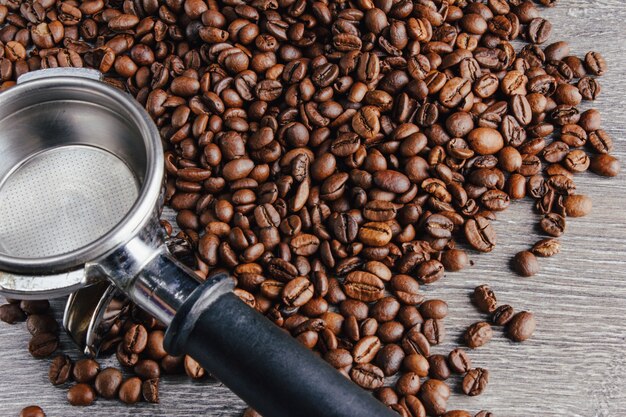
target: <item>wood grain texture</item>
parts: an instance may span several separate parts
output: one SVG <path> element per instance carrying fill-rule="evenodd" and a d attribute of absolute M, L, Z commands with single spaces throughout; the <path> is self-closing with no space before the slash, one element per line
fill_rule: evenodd
<path fill-rule="evenodd" d="M 450 409 L 491 410 L 497 417 L 626 417 L 626 228 L 626 177 L 623 173 L 616 179 L 606 179 L 587 174 L 580 175 L 577 181 L 578 191 L 592 196 L 595 204 L 593 216 L 570 221 L 561 254 L 553 258 L 541 260 L 542 273 L 531 279 L 521 279 L 509 271 L 508 262 L 513 254 L 525 248 L 541 237 L 536 227 L 537 217 L 532 211 L 530 200 L 517 203 L 499 216 L 495 224 L 500 242 L 495 251 L 487 255 L 473 254 L 474 267 L 461 273 L 449 273 L 442 282 L 424 289 L 429 297 L 441 297 L 450 303 L 450 314 L 446 322 L 448 343 L 433 350 L 437 353 L 447 353 L 455 344 L 466 326 L 483 317 L 469 304 L 469 294 L 476 285 L 489 283 L 501 302 L 510 303 L 517 309 L 533 310 L 537 315 L 538 329 L 533 339 L 523 344 L 513 344 L 503 337 L 499 328 L 491 344 L 470 353 L 475 365 L 491 369 L 490 385 L 483 396 L 471 398 L 459 394 L 459 378 L 450 381 L 455 393 L 449 403 Z M 33 360 L 27 352 L 28 335 L 23 325 L 1 325 L 0 330 L 0 416 L 16 416 L 23 406 L 35 403 L 43 406 L 49 416 L 191 416 L 234 417 L 241 414 L 244 404 L 225 388 L 214 382 L 194 383 L 183 377 L 162 379 L 161 405 L 124 406 L 117 402 L 100 400 L 92 407 L 81 409 L 68 406 L 65 399 L 66 390 L 53 387 L 47 382 L 48 360 Z M 552 40 L 569 40 L 574 54 L 582 56 L 591 49 L 599 50 L 609 62 L 611 72 L 601 79 L 603 92 L 595 106 L 603 113 L 605 129 L 615 138 L 616 155 L 626 162 L 626 90 L 623 85 L 626 65 L 626 3 L 622 0 L 563 0 L 556 8 L 543 10 L 554 26 Z M 77 351 L 65 337 L 62 348 L 74 357 L 79 356 Z M 60 301 L 54 304 L 58 312 L 63 308 Z M 113 364 L 115 359 L 107 359 L 104 364 Z"/>

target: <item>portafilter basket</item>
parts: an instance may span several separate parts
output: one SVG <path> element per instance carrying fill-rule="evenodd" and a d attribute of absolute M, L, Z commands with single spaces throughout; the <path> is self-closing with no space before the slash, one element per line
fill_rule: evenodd
<path fill-rule="evenodd" d="M 159 131 L 144 110 L 127 94 L 101 82 L 98 71 L 83 69 L 48 69 L 27 74 L 18 79 L 18 85 L 0 94 L 0 294 L 15 298 L 49 298 L 66 295 L 83 287 L 108 279 L 134 302 L 166 325 L 165 348 L 172 355 L 188 354 L 265 417 L 393 417 L 393 413 L 233 294 L 234 279 L 223 272 L 200 284 L 192 272 L 173 258 L 164 246 L 158 215 L 162 205 L 164 159 Z"/>

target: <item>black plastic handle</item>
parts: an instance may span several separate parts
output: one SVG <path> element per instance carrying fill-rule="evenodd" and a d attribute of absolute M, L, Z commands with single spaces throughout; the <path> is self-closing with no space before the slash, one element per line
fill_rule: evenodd
<path fill-rule="evenodd" d="M 197 317 L 192 317 L 195 303 L 201 302 L 202 297 L 193 297 L 181 308 L 167 331 L 165 343 L 166 349 L 175 355 L 185 353 L 190 355 L 236 394 L 265 417 L 396 417 L 398 416 L 368 393 L 349 380 L 266 318 L 245 304 L 235 295 L 229 292 L 220 296 L 214 301 Z M 190 330 L 188 320 L 197 320 Z"/>

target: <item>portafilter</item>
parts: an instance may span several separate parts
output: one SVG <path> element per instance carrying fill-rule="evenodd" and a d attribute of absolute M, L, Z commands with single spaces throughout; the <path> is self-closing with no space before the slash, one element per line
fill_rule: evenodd
<path fill-rule="evenodd" d="M 159 132 L 148 115 L 131 96 L 102 82 L 98 71 L 83 69 L 46 69 L 21 76 L 16 85 L 0 95 L 0 293 L 8 297 L 30 299 L 59 297 L 107 279 L 139 306 L 168 326 L 165 338 L 165 349 L 172 355 L 188 354 L 265 417 L 391 417 L 396 415 L 233 294 L 234 278 L 222 272 L 201 284 L 190 270 L 173 258 L 164 245 L 158 214 L 163 203 L 164 156 Z"/>

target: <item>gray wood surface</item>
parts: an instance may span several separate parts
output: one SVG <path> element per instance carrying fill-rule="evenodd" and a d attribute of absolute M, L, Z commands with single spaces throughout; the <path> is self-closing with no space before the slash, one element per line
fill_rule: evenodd
<path fill-rule="evenodd" d="M 448 343 L 433 350 L 446 354 L 455 344 L 464 328 L 482 317 L 469 303 L 469 294 L 476 285 L 487 283 L 494 289 L 500 301 L 510 303 L 518 310 L 527 309 L 536 312 L 538 329 L 533 339 L 523 344 L 511 344 L 496 328 L 494 340 L 486 346 L 470 353 L 475 365 L 491 369 L 490 385 L 482 396 L 471 398 L 459 394 L 459 378 L 450 381 L 455 392 L 449 403 L 450 409 L 491 410 L 497 417 L 625 417 L 626 413 L 626 213 L 625 207 L 626 175 L 610 180 L 583 173 L 577 180 L 578 190 L 593 197 L 594 211 L 591 217 L 569 221 L 567 234 L 562 238 L 563 250 L 557 257 L 541 260 L 542 272 L 532 279 L 519 278 L 508 270 L 508 261 L 515 252 L 526 248 L 540 237 L 535 225 L 537 220 L 529 201 L 518 202 L 501 215 L 495 224 L 500 242 L 495 251 L 487 255 L 473 255 L 474 266 L 461 273 L 448 273 L 443 281 L 426 289 L 427 295 L 448 300 L 451 312 L 446 322 Z M 215 416 L 232 417 L 240 415 L 245 404 L 217 382 L 194 383 L 183 377 L 177 378 L 167 377 L 162 380 L 160 405 L 125 406 L 115 401 L 98 400 L 96 405 L 83 409 L 70 407 L 65 400 L 66 390 L 53 387 L 47 381 L 48 360 L 34 360 L 27 352 L 28 334 L 23 325 L 1 325 L 0 333 L 0 416 L 16 416 L 22 407 L 33 403 L 42 405 L 50 416 Z M 574 52 L 581 56 L 591 49 L 599 50 L 609 62 L 611 72 L 601 79 L 603 92 L 595 106 L 603 112 L 605 129 L 615 138 L 617 155 L 626 162 L 626 103 L 624 83 L 626 62 L 626 3 L 622 0 L 562 0 L 558 6 L 543 12 L 554 24 L 552 40 L 568 40 Z M 65 337 L 61 349 L 78 358 L 78 352 Z M 62 302 L 54 304 L 60 315 Z M 102 362 L 114 364 L 114 358 Z"/>

